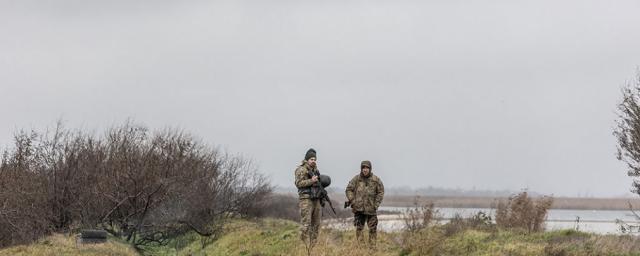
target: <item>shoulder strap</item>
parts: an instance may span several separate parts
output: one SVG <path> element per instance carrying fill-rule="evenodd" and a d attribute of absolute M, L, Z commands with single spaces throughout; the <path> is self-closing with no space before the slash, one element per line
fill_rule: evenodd
<path fill-rule="evenodd" d="M 320 174 L 319 170 L 315 169 L 310 169 L 312 170 L 307 170 L 308 179 L 309 178 L 310 178 L 314 176 L 314 175 L 319 176 Z"/>

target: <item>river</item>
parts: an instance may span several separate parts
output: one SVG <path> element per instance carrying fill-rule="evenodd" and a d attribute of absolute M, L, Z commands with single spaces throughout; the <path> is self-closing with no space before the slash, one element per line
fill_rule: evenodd
<path fill-rule="evenodd" d="M 546 230 L 571 229 L 600 234 L 621 234 L 620 225 L 616 223 L 616 219 L 622 220 L 628 223 L 637 223 L 636 219 L 630 211 L 612 210 L 577 210 L 551 209 L 548 214 L 545 224 Z M 494 219 L 495 210 L 488 208 L 436 208 L 444 222 L 451 218 L 457 213 L 464 217 L 469 217 L 480 211 L 487 213 Z M 404 226 L 401 214 L 388 214 L 386 215 L 379 215 L 379 229 L 387 232 L 400 231 Z M 344 229 L 351 228 L 351 219 L 340 221 L 331 221 L 329 225 L 336 228 L 340 228 Z M 380 207 L 378 210 L 403 212 L 409 208 L 403 207 Z"/>

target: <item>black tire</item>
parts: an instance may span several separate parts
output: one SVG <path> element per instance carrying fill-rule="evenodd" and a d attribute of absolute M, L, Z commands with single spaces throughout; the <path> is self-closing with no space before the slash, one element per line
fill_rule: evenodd
<path fill-rule="evenodd" d="M 107 232 L 103 230 L 82 230 L 81 233 L 81 238 L 86 239 L 106 239 L 107 237 Z"/>

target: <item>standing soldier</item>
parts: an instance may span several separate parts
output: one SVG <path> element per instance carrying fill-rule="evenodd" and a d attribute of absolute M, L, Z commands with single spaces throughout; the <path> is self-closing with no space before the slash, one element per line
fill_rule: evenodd
<path fill-rule="evenodd" d="M 351 205 L 352 211 L 354 214 L 354 223 L 356 227 L 356 236 L 359 243 L 364 245 L 363 232 L 365 222 L 369 230 L 369 246 L 374 249 L 376 245 L 376 236 L 378 220 L 377 217 L 377 210 L 383 200 L 384 192 L 384 187 L 382 182 L 377 176 L 372 174 L 372 167 L 371 162 L 366 160 L 361 162 L 360 169 L 360 173 L 353 178 L 349 183 L 346 189 L 346 195 L 348 200 L 347 204 Z"/>
<path fill-rule="evenodd" d="M 298 189 L 299 199 L 299 205 L 301 217 L 301 238 L 308 247 L 309 248 L 313 247 L 316 243 L 320 226 L 321 200 L 317 197 L 320 184 L 319 179 L 320 174 L 316 166 L 316 151 L 311 148 L 306 152 L 304 160 L 300 166 L 295 170 L 295 184 Z"/>

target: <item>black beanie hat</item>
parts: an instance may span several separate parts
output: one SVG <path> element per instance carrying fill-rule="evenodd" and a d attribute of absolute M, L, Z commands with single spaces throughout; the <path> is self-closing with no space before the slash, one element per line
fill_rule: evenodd
<path fill-rule="evenodd" d="M 312 148 L 311 148 L 306 152 L 305 156 L 305 160 L 308 160 L 313 157 L 316 157 L 316 151 Z"/>

